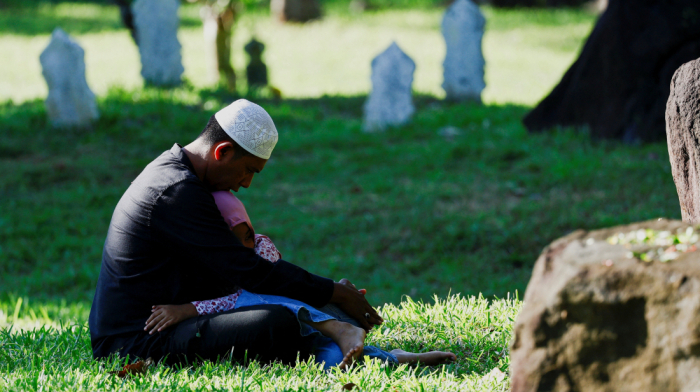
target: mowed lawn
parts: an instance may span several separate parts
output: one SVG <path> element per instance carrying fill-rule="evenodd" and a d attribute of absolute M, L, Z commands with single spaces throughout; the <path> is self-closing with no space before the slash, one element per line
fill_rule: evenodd
<path fill-rule="evenodd" d="M 578 10 L 484 10 L 488 22 L 484 42 L 487 86 L 483 105 L 443 102 L 441 89 L 444 46 L 439 30 L 442 9 L 387 10 L 352 15 L 336 5 L 323 20 L 306 25 L 278 25 L 260 10 L 243 16 L 234 35 L 234 64 L 241 78 L 246 64 L 242 47 L 252 34 L 265 43 L 271 82 L 283 92 L 283 100 L 250 97 L 271 112 L 281 136 L 271 160 L 249 189 L 238 192 L 258 231 L 272 237 L 286 259 L 321 275 L 337 279 L 345 277 L 368 289 L 368 297 L 390 322 L 370 334 L 369 343 L 410 350 L 449 349 L 459 353 L 458 363 L 440 368 L 388 368 L 372 362 L 348 372 L 326 374 L 306 362 L 293 367 L 219 363 L 180 369 L 158 367 L 145 377 L 123 382 L 105 372 L 119 367 L 117 361 L 96 362 L 91 359 L 86 323 L 99 268 L 103 242 L 114 205 L 133 179 L 147 163 L 175 142 L 186 143 L 193 139 L 213 113 L 239 96 L 215 88 L 207 81 L 197 7 L 183 6 L 180 34 L 187 84 L 174 90 L 142 89 L 138 51 L 120 24 L 116 8 L 83 3 L 44 4 L 36 7 L 0 9 L 0 53 L 9 54 L 0 64 L 0 122 L 0 328 L 0 389 L 19 390 L 57 389 L 334 390 L 351 381 L 363 390 L 508 390 L 508 347 L 514 318 L 536 257 L 547 243 L 578 228 L 590 229 L 658 217 L 681 217 L 665 144 L 628 146 L 613 142 L 593 142 L 583 133 L 567 130 L 531 135 L 521 125 L 522 116 L 553 87 L 576 56 L 596 17 Z M 85 48 L 88 81 L 98 97 L 101 119 L 89 130 L 54 130 L 48 125 L 42 100 L 46 93 L 38 57 L 55 25 L 61 25 Z M 411 124 L 379 134 L 361 133 L 362 105 L 369 90 L 370 60 L 395 40 L 417 63 L 414 83 L 416 112 Z"/>

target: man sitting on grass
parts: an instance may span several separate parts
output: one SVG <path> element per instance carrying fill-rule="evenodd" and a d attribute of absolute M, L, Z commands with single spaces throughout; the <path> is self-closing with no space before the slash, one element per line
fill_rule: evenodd
<path fill-rule="evenodd" d="M 213 116 L 200 136 L 185 147 L 176 144 L 149 164 L 126 191 L 115 208 L 104 245 L 101 269 L 89 319 L 93 356 L 100 359 L 116 352 L 120 356 L 160 359 L 175 362 L 231 357 L 239 359 L 256 357 L 262 361 L 280 360 L 287 363 L 295 361 L 298 355 L 306 356 L 311 348 L 299 332 L 299 325 L 294 315 L 280 305 L 259 305 L 191 318 L 158 333 L 149 334 L 144 328 L 153 304 L 179 304 L 225 296 L 240 287 L 252 292 L 289 297 L 319 308 L 333 302 L 368 330 L 383 321 L 361 292 L 347 281 L 337 282 L 315 275 L 283 260 L 272 263 L 241 244 L 229 229 L 217 207 L 211 192 L 219 190 L 233 191 L 250 186 L 254 174 L 262 171 L 277 141 L 277 131 L 269 115 L 259 106 L 245 100 L 238 100 Z"/>

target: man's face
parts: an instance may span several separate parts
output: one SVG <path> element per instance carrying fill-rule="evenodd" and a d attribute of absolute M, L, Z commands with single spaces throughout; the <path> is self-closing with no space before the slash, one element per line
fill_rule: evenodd
<path fill-rule="evenodd" d="M 248 155 L 234 160 L 234 151 L 232 147 L 230 148 L 225 148 L 216 155 L 217 166 L 210 181 L 215 190 L 232 190 L 236 192 L 242 187 L 245 188 L 249 187 L 255 174 L 261 172 L 266 164 L 267 160 L 254 156 Z"/>

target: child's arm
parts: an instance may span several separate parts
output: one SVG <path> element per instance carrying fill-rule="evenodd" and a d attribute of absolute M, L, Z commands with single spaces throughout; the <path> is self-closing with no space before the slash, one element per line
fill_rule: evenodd
<path fill-rule="evenodd" d="M 187 319 L 194 317 L 198 315 L 197 311 L 194 305 L 190 303 L 189 304 L 175 305 L 162 305 L 152 306 L 152 313 L 146 322 L 145 331 L 149 331 L 149 335 L 156 331 L 160 332 L 160 331 Z"/>
<path fill-rule="evenodd" d="M 269 237 L 259 234 L 255 234 L 255 246 L 254 251 L 260 256 L 274 263 L 278 261 L 282 256 L 281 254 Z"/>
<path fill-rule="evenodd" d="M 195 308 L 196 314 L 201 315 L 218 313 L 234 309 L 237 299 L 240 294 L 240 289 L 237 292 L 224 297 L 219 298 L 210 300 L 198 301 L 194 301 L 191 303 Z"/>

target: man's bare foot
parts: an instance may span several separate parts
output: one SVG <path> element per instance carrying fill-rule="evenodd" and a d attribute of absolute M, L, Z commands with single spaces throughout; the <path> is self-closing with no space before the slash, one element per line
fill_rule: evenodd
<path fill-rule="evenodd" d="M 399 363 L 402 364 L 414 364 L 419 362 L 424 365 L 432 366 L 437 365 L 454 362 L 457 359 L 455 354 L 449 352 L 435 351 L 424 353 L 413 353 L 404 351 L 399 349 L 391 350 L 392 354 L 396 356 Z"/>
<path fill-rule="evenodd" d="M 348 323 L 342 322 L 335 320 L 328 320 L 328 321 L 316 323 L 308 323 L 312 326 L 331 339 L 340 347 L 341 351 L 344 355 L 344 359 L 338 366 L 343 369 L 350 365 L 361 355 L 363 351 L 366 334 L 365 330 L 354 326 Z"/>

